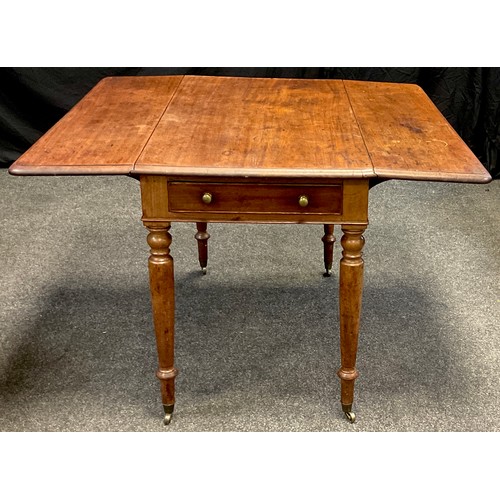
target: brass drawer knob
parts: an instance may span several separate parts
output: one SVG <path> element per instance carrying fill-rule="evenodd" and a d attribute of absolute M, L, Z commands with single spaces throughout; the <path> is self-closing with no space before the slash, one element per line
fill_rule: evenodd
<path fill-rule="evenodd" d="M 305 195 L 301 195 L 299 198 L 299 205 L 302 207 L 307 207 L 309 203 L 308 197 Z"/>
<path fill-rule="evenodd" d="M 210 204 L 212 201 L 212 194 L 207 192 L 203 194 L 202 199 L 203 203 L 208 204 Z"/>

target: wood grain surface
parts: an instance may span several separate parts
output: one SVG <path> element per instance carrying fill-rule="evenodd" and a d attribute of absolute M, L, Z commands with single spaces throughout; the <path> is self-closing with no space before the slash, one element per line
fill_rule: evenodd
<path fill-rule="evenodd" d="M 325 185 L 297 184 L 265 184 L 186 182 L 171 182 L 168 187 L 169 203 L 169 211 L 174 212 L 203 212 L 222 213 L 226 212 L 247 213 L 291 213 L 342 214 L 342 184 Z M 211 200 L 207 205 L 202 199 L 204 193 L 210 193 Z M 308 199 L 306 206 L 300 206 L 299 199 L 302 195 Z"/>
<path fill-rule="evenodd" d="M 142 174 L 250 177 L 325 178 L 361 178 L 377 176 L 383 178 L 489 183 L 491 176 L 418 85 L 407 84 L 332 80 L 247 78 L 196 76 L 160 76 L 155 77 L 111 77 L 103 80 L 11 166 L 10 173 L 20 175 L 129 174 L 138 176 Z"/>
<path fill-rule="evenodd" d="M 140 178 L 143 213 L 142 222 L 178 222 L 182 221 L 197 222 L 276 223 L 368 224 L 368 205 L 369 179 L 357 178 L 332 179 L 312 178 L 305 183 L 283 178 L 270 177 L 261 179 L 257 182 L 251 178 L 238 178 L 237 183 L 233 177 L 188 177 L 173 179 L 163 175 L 154 175 L 142 174 Z M 300 207 L 299 197 L 304 194 L 309 197 L 312 206 Z M 213 202 L 206 205 L 202 200 L 202 195 L 207 192 L 213 193 Z"/>
<path fill-rule="evenodd" d="M 135 172 L 141 174 L 147 173 L 193 175 L 232 175 L 308 177 L 314 170 L 314 176 L 341 177 L 361 177 L 374 176 L 372 166 L 350 106 L 342 81 L 213 77 L 186 76 L 145 149 L 136 163 Z"/>
<path fill-rule="evenodd" d="M 345 81 L 344 83 L 377 176 L 383 178 L 457 181 L 470 182 L 490 182 L 491 176 L 419 86 L 410 84 Z"/>
<path fill-rule="evenodd" d="M 74 107 L 23 155 L 10 167 L 10 173 L 23 175 L 66 174 L 129 174 L 136 160 L 153 131 L 181 80 L 182 76 L 166 77 L 110 77 L 102 80 Z"/>

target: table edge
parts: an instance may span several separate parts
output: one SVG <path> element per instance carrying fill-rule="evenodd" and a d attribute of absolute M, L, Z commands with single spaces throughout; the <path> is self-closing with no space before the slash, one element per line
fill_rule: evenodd
<path fill-rule="evenodd" d="M 129 175 L 133 169 L 133 164 L 111 165 L 106 164 L 96 165 L 24 165 L 15 161 L 8 169 L 8 173 L 15 176 L 48 176 L 63 175 L 67 176 L 76 175 L 87 175 L 91 176 L 106 175 Z"/>
<path fill-rule="evenodd" d="M 131 173 L 135 175 L 153 175 L 176 176 L 202 176 L 225 177 L 244 177 L 257 179 L 266 177 L 313 178 L 362 178 L 377 177 L 372 168 L 350 170 L 314 169 L 299 168 L 293 169 L 268 168 L 264 169 L 248 168 L 229 169 L 228 167 L 204 167 L 198 166 L 186 167 L 182 167 L 159 165 L 151 165 L 136 165 Z"/>
<path fill-rule="evenodd" d="M 400 173 L 396 173 L 392 170 L 388 170 L 381 168 L 376 168 L 376 177 L 381 179 L 390 180 L 408 180 L 434 182 L 457 182 L 479 184 L 486 184 L 492 181 L 492 177 L 486 169 L 484 173 L 475 173 L 449 172 L 445 173 L 439 172 L 435 172 L 431 175 L 428 173 L 405 171 Z"/>
<path fill-rule="evenodd" d="M 209 176 L 217 177 L 252 178 L 258 179 L 268 177 L 281 178 L 285 177 L 297 179 L 318 178 L 332 179 L 375 178 L 386 180 L 405 180 L 435 182 L 456 182 L 480 184 L 486 184 L 492 181 L 492 177 L 486 169 L 484 174 L 465 174 L 460 172 L 443 174 L 436 171 L 433 176 L 417 172 L 402 172 L 397 174 L 390 170 L 378 169 L 375 174 L 371 169 L 352 171 L 336 171 L 325 169 L 321 169 L 313 171 L 297 169 L 293 171 L 278 169 L 269 169 L 265 171 L 247 168 L 229 173 L 227 168 L 200 167 L 184 168 L 149 165 L 145 166 L 123 165 L 86 165 L 42 166 L 24 165 L 15 163 L 8 168 L 8 174 L 15 176 L 77 176 L 122 175 L 135 177 L 141 175 L 184 176 L 204 177 Z M 98 172 L 94 169 L 98 167 Z"/>

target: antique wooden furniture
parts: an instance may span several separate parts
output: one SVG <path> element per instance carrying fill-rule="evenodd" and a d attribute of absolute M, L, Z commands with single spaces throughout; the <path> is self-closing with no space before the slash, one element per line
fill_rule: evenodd
<path fill-rule="evenodd" d="M 343 232 L 339 284 L 341 366 L 338 372 L 341 382 L 341 405 L 347 417 L 354 422 L 352 410 L 358 336 L 363 280 L 363 233 L 368 223 L 368 197 L 370 182 L 379 179 L 400 179 L 484 183 L 490 181 L 490 175 L 417 85 L 352 81 L 180 76 L 105 78 L 9 168 L 14 175 L 127 175 L 140 180 L 144 224 L 148 230 L 150 284 L 159 363 L 158 372 L 166 423 L 170 422 L 174 406 L 174 383 L 177 371 L 174 365 L 174 280 L 170 228 L 173 221 L 196 222 L 201 268 L 207 268 L 207 222 L 279 223 L 318 223 L 324 225 L 325 265 L 328 274 L 333 242 L 333 225 L 340 224 Z"/>

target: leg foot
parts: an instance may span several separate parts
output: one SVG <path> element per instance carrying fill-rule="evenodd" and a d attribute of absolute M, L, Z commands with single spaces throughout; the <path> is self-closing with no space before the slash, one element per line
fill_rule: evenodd
<path fill-rule="evenodd" d="M 165 414 L 164 421 L 163 419 L 164 425 L 169 425 L 172 419 L 174 408 L 174 404 L 170 405 L 163 405 L 164 410 Z"/>
<path fill-rule="evenodd" d="M 351 423 L 355 423 L 355 413 L 353 412 L 345 412 L 345 415 L 349 422 Z"/>
<path fill-rule="evenodd" d="M 352 412 L 352 404 L 342 404 L 342 409 L 347 419 L 350 423 L 354 423 L 355 421 L 356 416 L 354 412 Z"/>

